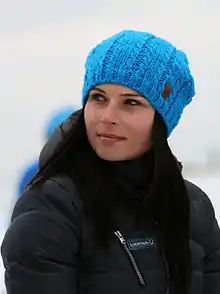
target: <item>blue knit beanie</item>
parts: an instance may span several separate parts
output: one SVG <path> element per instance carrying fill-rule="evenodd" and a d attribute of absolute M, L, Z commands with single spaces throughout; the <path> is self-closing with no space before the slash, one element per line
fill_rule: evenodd
<path fill-rule="evenodd" d="M 145 97 L 152 106 L 162 117 L 167 127 L 167 134 L 169 136 L 178 123 L 185 107 L 190 103 L 195 93 L 194 85 L 194 81 L 189 69 L 187 57 L 184 52 L 178 50 L 169 42 L 146 32 L 135 31 L 131 30 L 125 30 L 103 41 L 94 48 L 89 54 L 86 60 L 84 82 L 82 97 L 83 104 L 85 103 L 90 90 L 96 85 L 106 83 L 115 83 L 125 86 L 138 92 Z M 169 85 L 172 91 L 169 96 L 165 99 L 162 95 L 167 84 Z"/>

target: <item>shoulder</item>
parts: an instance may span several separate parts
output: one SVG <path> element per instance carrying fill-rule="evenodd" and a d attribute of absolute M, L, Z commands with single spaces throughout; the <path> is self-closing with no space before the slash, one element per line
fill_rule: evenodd
<path fill-rule="evenodd" d="M 80 201 L 74 184 L 71 180 L 65 177 L 55 177 L 48 180 L 41 184 L 35 186 L 28 191 L 24 192 L 17 202 L 13 211 L 11 223 L 5 234 L 1 248 L 3 259 L 6 265 L 17 263 L 24 264 L 24 261 L 32 261 L 31 266 L 42 263 L 42 256 L 47 260 L 58 260 L 62 263 L 68 263 L 72 260 L 74 255 L 79 249 L 79 242 L 81 231 Z M 24 260 L 24 255 L 26 259 Z"/>
<path fill-rule="evenodd" d="M 187 189 L 191 204 L 191 208 L 194 209 L 192 208 L 199 210 L 199 214 L 200 213 L 204 212 L 203 216 L 211 217 L 211 219 L 215 217 L 215 212 L 211 201 L 208 195 L 199 187 L 193 183 L 187 180 L 185 180 L 185 184 Z"/>
<path fill-rule="evenodd" d="M 79 215 L 82 207 L 82 203 L 74 183 L 70 177 L 64 176 L 56 176 L 46 180 L 46 181 L 40 184 L 35 186 L 29 190 L 25 191 L 16 203 L 11 218 L 12 222 L 18 217 L 23 214 L 27 214 L 28 212 L 32 212 L 37 211 L 48 215 L 68 217 L 72 215 Z"/>
<path fill-rule="evenodd" d="M 198 243 L 203 246 L 203 248 L 207 251 L 210 246 L 211 239 L 214 245 L 216 241 L 220 239 L 220 233 L 219 226 L 216 219 L 215 215 L 215 211 L 212 203 L 209 197 L 201 188 L 194 184 L 188 181 L 185 181 L 189 196 L 191 205 L 191 235 L 192 239 Z"/>

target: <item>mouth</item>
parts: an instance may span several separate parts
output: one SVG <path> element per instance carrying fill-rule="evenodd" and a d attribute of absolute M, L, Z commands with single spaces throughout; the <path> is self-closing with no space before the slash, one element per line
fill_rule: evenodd
<path fill-rule="evenodd" d="M 126 138 L 121 136 L 115 135 L 117 134 L 107 133 L 98 133 L 97 135 L 100 139 L 113 140 L 125 140 Z"/>

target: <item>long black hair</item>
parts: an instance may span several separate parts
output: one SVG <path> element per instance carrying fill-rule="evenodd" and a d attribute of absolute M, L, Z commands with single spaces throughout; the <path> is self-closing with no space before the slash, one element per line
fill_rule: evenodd
<path fill-rule="evenodd" d="M 179 294 L 187 294 L 190 282 L 191 264 L 190 249 L 189 245 L 190 227 L 190 206 L 189 199 L 180 167 L 168 144 L 166 127 L 160 115 L 156 112 L 153 127 L 152 136 L 155 166 L 153 178 L 144 203 L 143 208 L 145 214 L 150 217 L 159 233 L 168 264 L 172 291 Z M 100 240 L 107 240 L 113 229 L 112 219 L 112 215 L 114 192 L 111 180 L 113 176 L 111 169 L 96 154 L 91 147 L 87 138 L 84 117 L 84 111 L 83 108 L 76 121 L 75 118 L 71 129 L 64 137 L 52 156 L 39 171 L 26 188 L 30 189 L 36 185 L 57 174 L 65 174 L 72 177 L 82 199 L 86 213 L 90 213 L 96 229 L 97 235 Z"/>

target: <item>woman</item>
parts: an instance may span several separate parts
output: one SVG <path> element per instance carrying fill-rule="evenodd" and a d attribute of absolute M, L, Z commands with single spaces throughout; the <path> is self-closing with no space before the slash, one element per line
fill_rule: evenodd
<path fill-rule="evenodd" d="M 194 81 L 189 69 L 186 55 L 168 42 L 149 33 L 133 31 L 123 31 L 101 42 L 90 53 L 86 61 L 83 91 L 83 109 L 74 114 L 56 130 L 47 143 L 41 154 L 39 171 L 15 206 L 12 217 L 12 222 L 5 235 L 2 246 L 2 255 L 6 270 L 5 277 L 7 293 L 12 294 L 40 293 L 67 294 L 80 293 L 97 294 L 138 293 L 161 294 L 220 294 L 220 232 L 210 200 L 198 187 L 183 179 L 180 165 L 169 148 L 167 139 L 178 123 L 185 107 L 191 101 L 194 94 Z"/>

